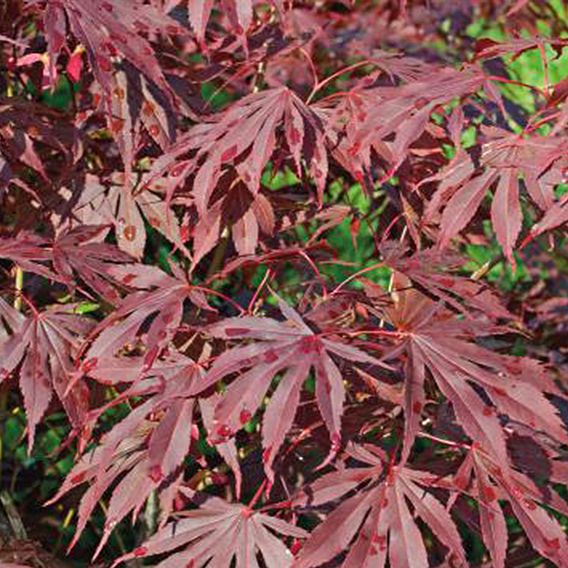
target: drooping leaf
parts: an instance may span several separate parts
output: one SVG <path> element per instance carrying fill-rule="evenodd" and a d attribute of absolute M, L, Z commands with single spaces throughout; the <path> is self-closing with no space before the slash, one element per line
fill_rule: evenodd
<path fill-rule="evenodd" d="M 387 242 L 382 245 L 381 249 L 386 263 L 389 267 L 406 276 L 422 290 L 433 297 L 445 302 L 447 306 L 468 315 L 473 311 L 481 311 L 490 317 L 508 319 L 512 316 L 502 305 L 498 297 L 482 282 L 456 275 L 450 271 L 464 265 L 464 258 L 447 252 L 442 253 L 436 249 L 430 249 L 417 252 L 410 256 L 405 254 L 404 248 L 397 243 Z"/>
<path fill-rule="evenodd" d="M 150 4 L 142 4 L 134 0 L 96 0 L 92 1 L 78 0 L 69 0 L 63 3 L 58 0 L 48 0 L 43 16 L 49 51 L 50 65 L 55 66 L 58 54 L 66 43 L 68 29 L 85 47 L 92 68 L 98 81 L 109 95 L 112 91 L 113 58 L 121 55 L 137 68 L 160 89 L 167 94 L 170 90 L 151 44 L 143 35 L 147 33 L 178 34 L 183 31 L 177 22 Z"/>
<path fill-rule="evenodd" d="M 70 472 L 57 494 L 50 502 L 56 501 L 72 489 L 83 483 L 89 483 L 89 487 L 82 497 L 78 513 L 78 524 L 71 547 L 77 542 L 98 502 L 118 479 L 122 478 L 112 491 L 103 535 L 97 550 L 98 554 L 119 522 L 130 512 L 139 510 L 154 490 L 164 491 L 172 480 L 170 476 L 182 463 L 188 451 L 191 438 L 193 399 L 186 396 L 195 367 L 188 372 L 169 376 L 166 383 L 160 379 L 159 364 L 156 371 L 124 393 L 122 400 L 137 396 L 155 394 L 136 407 L 123 421 L 102 437 L 98 446 L 82 457 Z"/>
<path fill-rule="evenodd" d="M 242 252 L 251 253 L 252 245 L 244 244 L 244 233 L 259 230 L 253 227 L 260 212 L 255 212 L 261 177 L 276 148 L 277 134 L 284 136 L 299 173 L 302 166 L 300 156 L 304 156 L 305 164 L 316 184 L 318 199 L 321 204 L 328 170 L 326 135 L 321 117 L 287 88 L 282 87 L 251 94 L 230 107 L 215 121 L 194 126 L 180 141 L 154 163 L 152 170 L 146 179 L 145 184 L 155 183 L 163 174 L 169 174 L 163 183 L 168 195 L 191 178 L 194 203 L 204 229 L 208 229 L 207 237 L 199 236 L 199 243 L 207 241 L 208 245 L 194 244 L 197 260 L 217 241 L 224 226 L 233 225 L 238 234 L 235 241 Z M 229 219 L 222 218 L 223 209 L 229 212 Z M 240 211 L 236 215 L 230 208 Z M 255 238 L 251 235 L 251 243 L 255 243 Z M 204 232 L 199 225 L 196 231 Z M 208 233 L 215 226 L 215 232 Z"/>
<path fill-rule="evenodd" d="M 540 554 L 561 566 L 568 549 L 568 540 L 560 524 L 537 503 L 545 504 L 564 513 L 568 510 L 567 504 L 554 492 L 549 493 L 541 491 L 532 481 L 521 473 L 499 464 L 479 448 L 473 448 L 465 459 L 456 475 L 454 482 L 461 489 L 466 488 L 470 482 L 470 477 L 475 476 L 475 493 L 478 500 L 483 538 L 495 566 L 502 568 L 505 564 L 507 545 L 507 530 L 504 515 L 498 501 L 504 500 L 509 502 L 515 515 L 525 531 L 531 543 Z"/>
<path fill-rule="evenodd" d="M 509 261 L 514 262 L 513 253 L 521 228 L 522 218 L 520 203 L 520 185 L 522 177 L 528 194 L 540 209 L 546 211 L 554 206 L 554 187 L 564 180 L 562 160 L 565 153 L 565 145 L 560 138 L 535 136 L 530 138 L 524 138 L 494 128 L 488 131 L 479 161 L 465 151 L 460 151 L 449 165 L 432 179 L 442 180 L 426 209 L 426 222 L 437 219 L 441 209 L 439 246 L 442 250 L 470 221 L 482 203 L 489 189 L 496 184 L 491 211 L 491 219 L 499 243 Z"/>
<path fill-rule="evenodd" d="M 63 406 L 73 426 L 77 429 L 83 428 L 89 406 L 89 391 L 86 383 L 73 380 L 76 373 L 75 358 L 78 353 L 82 340 L 92 327 L 92 322 L 86 318 L 74 314 L 68 306 L 55 306 L 41 312 L 34 312 L 5 338 L 0 343 L 0 358 L 1 362 L 0 376 L 3 380 L 19 368 L 19 382 L 24 400 L 28 423 L 28 446 L 30 451 L 34 443 L 35 431 L 47 409 L 54 393 Z"/>

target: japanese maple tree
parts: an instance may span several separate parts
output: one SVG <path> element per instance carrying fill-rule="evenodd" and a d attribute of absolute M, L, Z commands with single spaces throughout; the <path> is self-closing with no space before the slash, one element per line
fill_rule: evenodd
<path fill-rule="evenodd" d="M 0 474 L 3 496 L 27 519 L 33 512 L 52 533 L 39 537 L 54 555 L 95 566 L 142 565 L 231 568 L 568 566 L 568 424 L 566 230 L 568 219 L 568 5 L 560 0 L 442 1 L 394 0 L 8 0 L 0 5 Z M 39 566 L 35 559 L 0 552 L 0 566 Z"/>

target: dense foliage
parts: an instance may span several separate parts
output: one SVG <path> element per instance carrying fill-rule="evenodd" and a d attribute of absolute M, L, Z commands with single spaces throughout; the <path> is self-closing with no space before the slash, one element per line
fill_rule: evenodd
<path fill-rule="evenodd" d="M 6 0 L 0 4 L 0 400 L 2 502 L 8 519 L 22 518 L 24 528 L 52 554 L 76 565 L 247 568 L 490 566 L 568 566 L 566 312 L 568 191 L 568 5 L 560 0 L 353 0 Z M 46 566 L 21 533 L 8 536 L 2 512 L 0 564 Z"/>

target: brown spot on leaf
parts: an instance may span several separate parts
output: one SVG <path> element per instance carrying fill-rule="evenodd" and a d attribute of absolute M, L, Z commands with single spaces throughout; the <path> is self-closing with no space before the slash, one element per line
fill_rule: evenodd
<path fill-rule="evenodd" d="M 127 285 L 133 280 L 137 277 L 135 276 L 137 275 L 131 273 L 127 274 L 121 279 L 122 283 L 126 284 Z"/>
<path fill-rule="evenodd" d="M 274 351 L 274 350 L 270 349 L 264 353 L 263 357 L 264 361 L 268 363 L 272 363 L 278 360 L 279 358 L 278 354 Z"/>
<path fill-rule="evenodd" d="M 98 358 L 96 357 L 92 357 L 84 362 L 82 366 L 82 369 L 83 373 L 88 373 L 94 369 L 95 369 L 98 363 Z"/>
<path fill-rule="evenodd" d="M 112 133 L 117 134 L 121 132 L 124 126 L 125 121 L 123 119 L 119 118 L 113 118 L 111 121 L 111 129 Z"/>
<path fill-rule="evenodd" d="M 299 131 L 295 128 L 290 129 L 290 141 L 292 145 L 296 145 L 300 143 L 301 141 L 301 135 Z"/>
<path fill-rule="evenodd" d="M 131 242 L 135 240 L 136 236 L 136 227 L 132 225 L 127 225 L 124 229 L 123 234 L 125 239 Z"/>
<path fill-rule="evenodd" d="M 172 35 L 178 35 L 181 33 L 181 29 L 179 27 L 172 24 L 168 24 L 166 27 L 166 32 Z"/>
<path fill-rule="evenodd" d="M 270 459 L 271 454 L 272 450 L 272 446 L 269 446 L 263 451 L 262 458 L 263 463 L 268 463 L 268 462 Z"/>
<path fill-rule="evenodd" d="M 155 112 L 156 108 L 154 103 L 150 101 L 146 100 L 144 103 L 142 113 L 146 116 L 152 116 Z"/>

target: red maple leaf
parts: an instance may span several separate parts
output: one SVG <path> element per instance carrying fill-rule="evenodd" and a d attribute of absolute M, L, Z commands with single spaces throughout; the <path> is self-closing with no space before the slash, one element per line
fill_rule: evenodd
<path fill-rule="evenodd" d="M 427 548 L 414 518 L 419 517 L 427 524 L 436 538 L 449 549 L 448 557 L 459 564 L 466 565 L 465 555 L 456 525 L 443 504 L 424 488 L 422 472 L 402 467 L 390 467 L 385 470 L 386 461 L 384 451 L 370 445 L 352 447 L 348 449 L 351 456 L 370 467 L 346 468 L 326 475 L 309 486 L 304 495 L 296 498 L 297 504 L 315 507 L 344 496 L 353 489 L 359 489 L 355 495 L 344 500 L 314 531 L 302 549 L 295 565 L 299 568 L 308 568 L 320 566 L 336 557 L 344 550 L 349 550 L 342 566 L 348 568 L 355 566 L 385 566 L 388 555 L 391 568 L 405 568 L 410 567 L 425 568 L 429 567 Z M 408 504 L 413 506 L 413 514 Z"/>
<path fill-rule="evenodd" d="M 489 189 L 495 185 L 495 191 L 491 207 L 491 220 L 499 243 L 510 262 L 514 263 L 513 252 L 522 227 L 522 214 L 520 196 L 522 178 L 529 196 L 541 210 L 546 211 L 555 206 L 554 187 L 565 180 L 565 167 L 566 143 L 562 138 L 534 136 L 527 138 L 498 129 L 487 129 L 479 161 L 462 149 L 456 156 L 440 173 L 424 181 L 442 180 L 425 211 L 425 223 L 439 219 L 440 231 L 438 246 L 443 249 L 469 223 L 482 203 Z M 546 224 L 540 228 L 540 233 L 546 229 Z"/>
<path fill-rule="evenodd" d="M 408 358 L 405 367 L 405 430 L 403 455 L 407 457 L 420 426 L 420 421 L 425 403 L 424 385 L 429 374 L 452 405 L 458 421 L 470 437 L 478 443 L 496 459 L 506 463 L 507 457 L 504 432 L 499 421 L 499 415 L 505 415 L 514 420 L 546 433 L 557 440 L 566 443 L 568 434 L 555 408 L 545 394 L 559 391 L 538 361 L 527 358 L 507 357 L 484 348 L 474 342 L 474 338 L 506 331 L 483 322 L 454 319 L 443 307 L 412 289 L 394 293 L 400 298 L 394 308 L 386 310 L 392 323 L 399 329 Z M 480 390 L 489 398 L 489 404 L 479 395 Z"/>
<path fill-rule="evenodd" d="M 174 364 L 156 365 L 156 369 L 127 390 L 119 397 L 89 418 L 92 422 L 107 409 L 133 397 L 147 396 L 146 400 L 140 404 L 121 422 L 102 437 L 98 446 L 84 455 L 69 473 L 65 481 L 50 503 L 59 499 L 70 490 L 84 483 L 89 483 L 89 487 L 83 496 L 79 505 L 77 529 L 70 547 L 75 545 L 83 531 L 95 507 L 104 494 L 113 486 L 106 517 L 105 529 L 95 555 L 99 553 L 117 524 L 130 512 L 139 510 L 154 490 L 165 491 L 176 478 L 173 477 L 189 451 L 192 435 L 194 399 L 186 395 L 189 386 L 194 379 L 193 374 L 199 372 L 195 365 L 188 366 L 188 359 L 181 368 L 187 372 L 180 372 L 180 361 Z"/>
<path fill-rule="evenodd" d="M 151 4 L 142 4 L 133 0 L 48 0 L 43 16 L 51 69 L 51 77 L 55 77 L 55 67 L 57 56 L 66 43 L 68 29 L 85 47 L 92 68 L 97 79 L 109 96 L 112 92 L 113 60 L 120 54 L 136 67 L 161 90 L 167 94 L 171 92 L 150 42 L 142 36 L 148 32 L 174 35 L 183 33 L 183 28 L 174 20 Z"/>
<path fill-rule="evenodd" d="M 194 204 L 204 226 L 195 230 L 205 234 L 197 236 L 194 244 L 196 261 L 215 245 L 222 230 L 222 210 L 235 208 L 241 213 L 230 221 L 238 233 L 257 231 L 251 224 L 263 224 L 255 221 L 266 207 L 259 195 L 261 177 L 268 162 L 277 148 L 277 133 L 283 135 L 300 177 L 305 164 L 316 184 L 318 199 L 321 204 L 328 171 L 326 136 L 323 122 L 317 111 L 307 106 L 300 98 L 287 88 L 282 87 L 251 94 L 231 106 L 214 122 L 198 124 L 154 163 L 152 170 L 145 179 L 145 184 L 153 184 L 167 172 L 168 177 L 159 181 L 162 190 L 169 196 L 191 178 Z M 252 252 L 250 246 L 239 247 L 244 252 Z M 243 240 L 237 236 L 236 243 Z"/>
<path fill-rule="evenodd" d="M 496 568 L 504 568 L 508 538 L 505 515 L 498 501 L 508 501 L 515 515 L 524 529 L 533 546 L 539 553 L 561 566 L 568 553 L 568 540 L 561 525 L 536 503 L 546 504 L 564 514 L 568 514 L 568 507 L 553 489 L 544 491 L 526 476 L 496 461 L 475 445 L 468 454 L 453 478 L 453 485 L 461 491 L 470 489 L 479 503 L 479 511 L 482 535 Z"/>
<path fill-rule="evenodd" d="M 83 339 L 92 327 L 92 323 L 89 319 L 73 314 L 73 306 L 54 306 L 41 312 L 34 311 L 30 316 L 24 319 L 13 315 L 14 327 L 10 336 L 0 341 L 0 379 L 4 379 L 16 370 L 20 363 L 19 380 L 27 416 L 29 432 L 28 437 L 28 446 L 31 451 L 33 445 L 36 429 L 48 407 L 54 393 L 62 404 L 73 426 L 78 429 L 84 426 L 86 416 L 89 406 L 89 390 L 84 382 L 74 380 L 76 373 L 75 358 L 78 354 Z"/>
<path fill-rule="evenodd" d="M 157 566 L 164 568 L 173 568 L 179 566 L 194 566 L 200 568 L 207 565 L 230 566 L 234 559 L 236 568 L 247 568 L 259 565 L 257 557 L 261 556 L 267 566 L 291 568 L 293 564 L 293 556 L 289 549 L 272 533 L 299 538 L 306 538 L 307 534 L 304 530 L 280 519 L 258 511 L 244 505 L 228 503 L 221 499 L 208 496 L 199 508 L 179 513 L 178 518 L 160 530 L 137 549 L 117 560 L 113 565 L 132 559 L 172 552 L 185 545 L 183 551 L 172 554 Z M 219 547 L 221 541 L 225 544 Z"/>
<path fill-rule="evenodd" d="M 236 372 L 247 370 L 230 385 L 216 407 L 214 417 L 216 421 L 215 438 L 223 440 L 242 427 L 252 416 L 260 405 L 274 378 L 279 373 L 284 373 L 264 414 L 262 430 L 265 468 L 268 477 L 273 480 L 272 465 L 278 450 L 293 422 L 299 402 L 301 389 L 312 368 L 315 373 L 315 393 L 319 409 L 331 438 L 331 454 L 338 451 L 341 439 L 341 418 L 345 396 L 342 374 L 332 356 L 353 362 L 387 367 L 384 363 L 355 347 L 313 331 L 293 308 L 279 298 L 279 306 L 286 319 L 285 323 L 266 317 L 251 317 L 227 318 L 207 328 L 207 335 L 225 339 L 256 339 L 254 343 L 229 349 L 222 353 L 211 366 L 199 388 L 203 390 L 219 380 Z"/>

